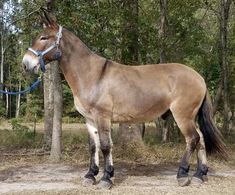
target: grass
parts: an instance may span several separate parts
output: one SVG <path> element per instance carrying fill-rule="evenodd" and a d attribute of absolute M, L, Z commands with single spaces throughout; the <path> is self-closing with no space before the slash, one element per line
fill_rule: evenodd
<path fill-rule="evenodd" d="M 40 133 L 38 134 L 33 134 L 35 133 L 29 130 L 12 130 L 14 131 L 8 130 L 1 130 L 0 135 L 0 147 L 2 151 L 11 151 L 24 148 L 24 149 L 28 149 L 39 148 L 42 146 L 43 136 L 44 135 Z"/>
<path fill-rule="evenodd" d="M 113 153 L 114 160 L 125 160 L 130 161 L 147 163 L 166 162 L 178 162 L 181 158 L 185 150 L 185 144 L 183 141 L 177 142 L 170 142 L 164 144 L 160 143 L 160 135 L 155 129 L 151 127 L 147 127 L 146 134 L 144 139 L 144 143 L 137 143 L 133 142 L 128 144 L 122 145 L 117 143 L 117 128 L 114 128 L 113 135 L 113 140 L 114 144 Z M 27 150 L 42 149 L 43 145 L 43 132 L 37 132 L 36 134 L 26 126 L 21 125 L 16 121 L 12 121 L 12 130 L 0 130 L 0 150 L 3 152 L 10 152 L 25 149 Z M 88 135 L 86 129 L 80 129 L 77 131 L 63 131 L 62 144 L 63 142 L 63 155 L 64 161 L 78 163 L 83 163 L 81 162 L 89 163 L 89 156 Z M 231 157 L 227 163 L 235 166 L 235 156 L 234 154 L 235 146 L 233 142 L 228 143 L 228 149 Z M 209 161 L 218 162 L 225 162 L 214 156 L 211 157 L 209 157 Z M 193 163 L 196 163 L 196 154 L 193 158 Z M 235 139 L 231 138 L 229 139 L 232 141 Z"/>

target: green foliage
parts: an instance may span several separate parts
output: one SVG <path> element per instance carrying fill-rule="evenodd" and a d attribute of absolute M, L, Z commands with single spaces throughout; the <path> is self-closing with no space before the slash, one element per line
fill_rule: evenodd
<path fill-rule="evenodd" d="M 3 101 L 1 101 L 0 104 L 0 115 L 1 117 L 0 118 L 4 118 L 6 113 L 6 111 Z"/>
<path fill-rule="evenodd" d="M 160 42 L 158 34 L 160 20 L 159 5 L 159 1 L 147 0 L 138 0 L 138 18 L 134 17 L 132 8 L 126 6 L 126 1 L 112 0 L 97 0 L 93 1 L 79 0 L 72 0 L 70 1 L 55 1 L 56 3 L 54 12 L 57 17 L 57 21 L 66 28 L 78 35 L 92 50 L 103 56 L 116 61 L 124 61 L 131 64 L 136 63 L 133 59 L 127 59 L 131 53 L 126 52 L 126 57 L 124 54 L 128 49 L 129 43 L 135 46 L 138 50 L 138 64 L 155 63 L 159 62 L 159 46 Z M 168 62 L 177 62 L 186 64 L 192 67 L 203 75 L 213 96 L 215 95 L 221 75 L 221 67 L 218 56 L 219 50 L 219 23 L 215 12 L 208 7 L 203 0 L 188 1 L 184 0 L 177 0 L 173 1 L 168 1 L 167 33 L 167 37 L 164 43 Z M 45 5 L 45 0 L 28 1 L 23 0 L 20 2 L 16 1 L 12 1 L 11 8 L 12 12 L 5 10 L 4 17 L 5 23 L 0 19 L 1 31 L 4 35 L 6 51 L 4 58 L 4 82 L 16 85 L 10 90 L 17 90 L 20 80 L 23 88 L 27 87 L 33 81 L 24 77 L 21 71 L 21 62 L 26 48 L 30 46 L 33 40 L 42 29 L 38 13 L 28 14 Z M 235 52 L 234 48 L 235 40 L 235 12 L 234 5 L 232 5 L 228 29 L 229 73 L 230 105 L 234 109 L 235 96 L 234 92 L 235 80 L 234 60 Z M 43 115 L 43 97 L 42 90 L 39 89 L 32 94 L 22 97 L 20 115 L 25 116 L 27 120 L 31 120 L 36 113 L 39 117 Z M 64 113 L 64 117 L 80 117 L 74 108 L 72 94 L 67 84 L 63 81 Z M 11 112 L 7 117 L 15 117 L 16 97 L 11 97 L 10 102 Z M 1 101 L 0 116 L 2 117 L 6 115 L 5 102 L 5 95 Z M 214 0 L 209 2 L 214 9 L 219 9 L 219 1 Z M 135 28 L 130 28 L 125 23 L 126 20 L 136 24 Z M 4 0 L 3 2 L 10 4 L 10 0 Z M 13 21 L 17 21 L 12 25 L 8 25 Z M 138 39 L 132 37 L 138 34 Z M 125 60 L 121 58 L 124 56 Z M 126 36 L 123 35 L 127 32 Z"/>
<path fill-rule="evenodd" d="M 18 132 L 16 133 L 22 134 L 22 132 L 26 132 L 30 129 L 26 126 L 22 126 L 24 125 L 19 124 L 19 120 L 15 118 L 14 119 L 10 119 L 12 120 L 10 121 L 12 126 L 12 130 Z"/>
<path fill-rule="evenodd" d="M 26 143 L 32 141 L 35 137 L 35 133 L 29 130 L 29 128 L 27 126 L 20 124 L 20 120 L 15 118 L 14 119 L 10 119 L 12 120 L 10 121 L 12 126 L 12 129 L 14 133 L 18 138 L 19 136 L 19 143 L 26 141 Z"/>

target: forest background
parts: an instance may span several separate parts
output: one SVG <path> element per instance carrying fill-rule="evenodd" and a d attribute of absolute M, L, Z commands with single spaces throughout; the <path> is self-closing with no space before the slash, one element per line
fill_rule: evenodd
<path fill-rule="evenodd" d="M 234 1 L 230 0 L 195 0 L 191 1 L 181 0 L 99 0 L 75 0 L 67 1 L 63 0 L 55 2 L 53 11 L 59 23 L 74 33 L 95 52 L 109 59 L 130 65 L 137 64 L 148 64 L 170 62 L 184 63 L 197 71 L 205 78 L 212 99 L 216 124 L 227 138 L 234 141 L 235 113 L 235 17 Z M 45 6 L 45 0 L 28 1 L 24 0 L 0 0 L 0 77 L 1 89 L 7 91 L 23 90 L 36 79 L 23 74 L 21 63 L 25 51 L 31 44 L 33 40 L 42 29 L 38 14 L 40 7 Z M 6 95 L 0 95 L 0 116 L 2 121 L 8 120 L 19 121 L 31 122 L 36 121 L 43 121 L 44 113 L 44 100 L 43 96 L 45 92 L 42 85 L 37 90 L 30 94 L 14 96 Z M 71 90 L 61 74 L 62 79 L 63 101 L 63 122 L 84 122 L 82 116 L 75 110 Z M 165 122 L 159 121 L 155 124 L 161 126 Z M 169 135 L 164 141 L 169 140 L 173 141 Z M 174 123 L 171 127 L 175 128 Z"/>

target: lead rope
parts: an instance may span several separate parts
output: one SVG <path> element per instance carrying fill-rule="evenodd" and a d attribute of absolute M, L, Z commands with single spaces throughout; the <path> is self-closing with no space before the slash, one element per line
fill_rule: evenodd
<path fill-rule="evenodd" d="M 4 94 L 13 95 L 25 94 L 29 92 L 30 93 L 35 90 L 40 83 L 41 83 L 42 79 L 42 75 L 40 75 L 34 83 L 29 87 L 24 90 L 18 91 L 8 91 L 0 90 L 0 93 Z"/>

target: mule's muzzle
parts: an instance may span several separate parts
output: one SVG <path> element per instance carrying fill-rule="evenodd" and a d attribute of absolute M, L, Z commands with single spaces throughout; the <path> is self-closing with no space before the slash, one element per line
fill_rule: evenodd
<path fill-rule="evenodd" d="M 38 68 L 39 70 L 38 66 L 35 66 L 31 69 L 30 69 L 25 65 L 24 64 L 22 65 L 23 73 L 24 73 L 28 74 L 26 73 L 33 74 L 38 74 L 39 72 Z"/>
<path fill-rule="evenodd" d="M 30 73 L 37 74 L 38 72 L 38 66 L 39 62 L 38 57 L 35 57 L 29 54 L 25 54 L 25 56 L 23 58 L 22 64 L 22 68 L 25 73 Z"/>

